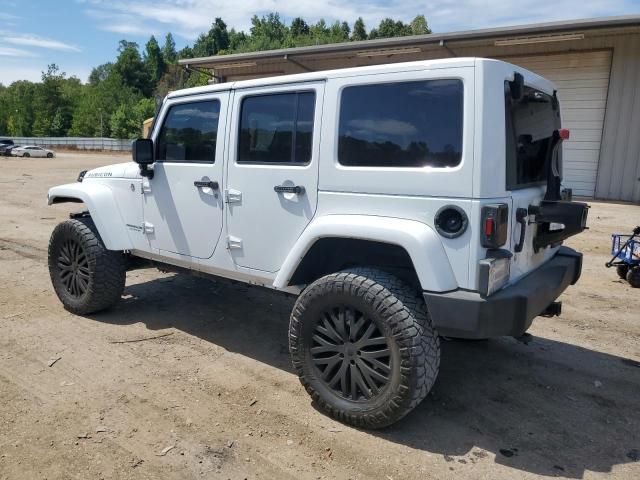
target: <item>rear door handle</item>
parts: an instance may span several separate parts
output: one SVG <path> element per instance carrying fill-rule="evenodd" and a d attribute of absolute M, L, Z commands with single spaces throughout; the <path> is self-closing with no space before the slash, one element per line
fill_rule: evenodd
<path fill-rule="evenodd" d="M 526 228 L 527 224 L 528 210 L 524 208 L 518 208 L 516 211 L 516 219 L 520 226 L 520 236 L 518 244 L 515 245 L 514 250 L 516 252 L 521 252 L 523 248 L 524 243 L 526 234 Z"/>
<path fill-rule="evenodd" d="M 214 181 L 194 181 L 194 186 L 198 188 L 210 188 L 214 190 L 218 190 L 219 186 L 218 182 Z"/>
<path fill-rule="evenodd" d="M 274 191 L 278 193 L 293 193 L 299 195 L 301 195 L 305 193 L 305 188 L 302 186 L 286 186 L 280 185 L 278 186 L 274 186 Z"/>

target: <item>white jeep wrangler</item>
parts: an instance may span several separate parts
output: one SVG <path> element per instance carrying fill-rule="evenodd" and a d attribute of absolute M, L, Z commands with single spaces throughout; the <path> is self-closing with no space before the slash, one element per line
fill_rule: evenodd
<path fill-rule="evenodd" d="M 438 373 L 440 357 L 439 335 L 470 338 L 523 335 L 538 314 L 559 314 L 558 296 L 581 275 L 581 254 L 560 245 L 564 239 L 584 230 L 588 208 L 561 195 L 561 143 L 569 131 L 560 128 L 560 108 L 552 83 L 512 64 L 488 59 L 460 58 L 318 72 L 214 85 L 173 92 L 163 102 L 150 137 L 133 142 L 133 162 L 83 171 L 77 182 L 49 189 L 48 203 L 83 202 L 88 210 L 55 227 L 49 246 L 49 270 L 56 293 L 68 311 L 85 315 L 110 307 L 122 296 L 126 271 L 144 263 L 171 271 L 195 271 L 298 295 L 288 328 L 292 362 L 306 390 L 325 411 L 339 420 L 373 429 L 391 424 L 409 413 L 430 391 Z"/>

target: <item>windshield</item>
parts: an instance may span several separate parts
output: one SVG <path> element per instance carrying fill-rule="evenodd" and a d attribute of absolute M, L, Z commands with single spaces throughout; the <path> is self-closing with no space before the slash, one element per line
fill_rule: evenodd
<path fill-rule="evenodd" d="M 524 87 L 524 94 L 520 100 L 514 100 L 511 95 L 509 82 L 505 82 L 506 144 L 507 179 L 507 189 L 522 188 L 546 182 L 547 163 L 553 132 L 560 128 L 560 110 L 556 99 L 550 95 L 529 87 Z M 561 166 L 561 157 L 558 162 Z"/>

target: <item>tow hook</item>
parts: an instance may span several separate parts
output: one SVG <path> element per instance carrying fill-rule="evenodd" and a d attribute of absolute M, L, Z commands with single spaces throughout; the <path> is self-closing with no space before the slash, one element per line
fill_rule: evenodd
<path fill-rule="evenodd" d="M 553 302 L 549 305 L 546 308 L 540 315 L 540 316 L 547 317 L 559 316 L 561 315 L 562 307 L 562 303 L 561 301 L 559 302 Z"/>

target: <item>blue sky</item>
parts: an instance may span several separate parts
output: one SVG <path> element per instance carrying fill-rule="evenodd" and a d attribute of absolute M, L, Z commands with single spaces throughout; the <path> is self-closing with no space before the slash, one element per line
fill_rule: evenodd
<path fill-rule="evenodd" d="M 302 15 L 309 23 L 324 18 L 328 23 L 337 19 L 352 22 L 361 15 L 369 29 L 386 16 L 407 21 L 420 13 L 424 13 L 433 31 L 440 32 L 589 17 L 640 13 L 640 0 L 522 0 L 515 2 L 500 0 L 248 0 L 233 1 L 207 0 L 0 0 L 0 82 L 6 85 L 18 79 L 38 80 L 48 63 L 56 63 L 64 71 L 85 81 L 93 66 L 115 59 L 118 40 L 125 39 L 138 42 L 142 46 L 153 33 L 162 44 L 166 32 L 173 32 L 178 49 L 192 42 L 202 32 L 207 30 L 215 17 L 220 16 L 229 26 L 248 31 L 251 16 L 277 10 L 285 20 Z"/>

